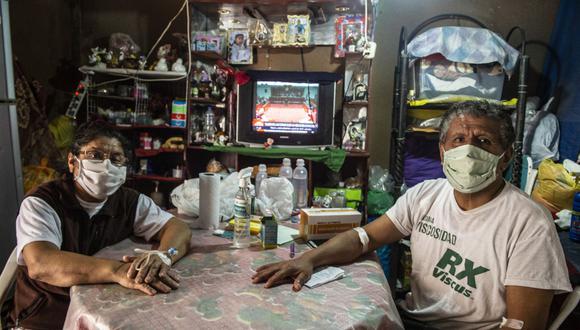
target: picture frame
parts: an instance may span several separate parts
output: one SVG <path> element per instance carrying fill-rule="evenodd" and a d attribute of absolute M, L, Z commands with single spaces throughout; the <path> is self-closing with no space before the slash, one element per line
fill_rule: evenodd
<path fill-rule="evenodd" d="M 287 41 L 288 45 L 299 46 L 308 46 L 310 41 L 310 19 L 309 15 L 288 15 L 288 26 Z"/>
<path fill-rule="evenodd" d="M 337 17 L 335 27 L 336 31 L 335 57 L 344 57 L 348 53 L 352 53 L 361 52 L 364 45 L 364 40 L 363 36 L 364 32 L 364 18 L 360 15 L 346 15 Z"/>
<path fill-rule="evenodd" d="M 273 24 L 273 28 L 272 45 L 275 46 L 284 46 L 288 44 L 288 24 L 286 23 L 275 23 Z"/>
<path fill-rule="evenodd" d="M 192 44 L 193 51 L 201 51 L 199 52 L 207 51 L 214 52 L 220 54 L 222 53 L 222 39 L 220 36 L 201 34 L 195 35 L 193 45 Z"/>
<path fill-rule="evenodd" d="M 217 36 L 211 36 L 207 38 L 206 50 L 212 52 L 214 52 L 220 54 L 222 49 L 221 44 L 222 40 L 221 37 Z"/>
<path fill-rule="evenodd" d="M 233 29 L 228 32 L 228 62 L 231 64 L 252 64 L 253 60 L 252 53 L 252 48 L 250 42 L 250 34 L 248 29 Z"/>

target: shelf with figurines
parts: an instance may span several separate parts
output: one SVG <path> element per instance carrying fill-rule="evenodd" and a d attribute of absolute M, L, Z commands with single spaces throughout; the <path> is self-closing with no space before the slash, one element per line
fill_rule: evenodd
<path fill-rule="evenodd" d="M 95 73 L 106 74 L 113 76 L 130 77 L 137 78 L 141 80 L 155 79 L 164 80 L 180 80 L 187 78 L 187 70 L 183 58 L 187 58 L 187 41 L 183 36 L 176 34 L 177 39 L 176 46 L 168 43 L 161 46 L 157 49 L 156 58 L 151 58 L 152 52 L 146 55 L 142 55 L 140 47 L 135 43 L 129 35 L 121 33 L 113 33 L 109 39 L 109 49 L 100 47 L 91 48 L 91 52 L 88 57 L 88 65 L 81 66 L 79 70 L 86 74 L 93 74 Z"/>

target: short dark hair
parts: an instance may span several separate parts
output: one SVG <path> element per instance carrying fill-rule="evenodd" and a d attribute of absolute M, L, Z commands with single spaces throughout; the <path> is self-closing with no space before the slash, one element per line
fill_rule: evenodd
<path fill-rule="evenodd" d="M 444 114 L 439 128 L 440 132 L 439 139 L 440 143 L 444 143 L 450 124 L 453 120 L 462 115 L 466 115 L 476 117 L 480 117 L 491 118 L 499 123 L 499 131 L 501 143 L 505 150 L 515 142 L 515 133 L 509 112 L 498 105 L 485 101 L 467 101 L 452 105 L 448 111 Z"/>
<path fill-rule="evenodd" d="M 128 140 L 117 130 L 104 121 L 92 121 L 81 125 L 76 130 L 75 134 L 70 150 L 73 155 L 78 156 L 82 148 L 95 139 L 103 137 L 117 139 L 120 143 L 126 157 L 130 157 L 130 145 Z"/>

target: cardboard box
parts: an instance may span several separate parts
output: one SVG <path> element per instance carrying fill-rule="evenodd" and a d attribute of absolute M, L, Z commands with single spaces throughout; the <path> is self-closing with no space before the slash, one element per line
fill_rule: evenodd
<path fill-rule="evenodd" d="M 327 239 L 331 238 L 337 234 L 351 229 L 360 226 L 362 216 L 360 212 L 349 208 L 307 208 L 300 211 L 300 223 L 299 232 L 301 237 L 308 240 Z"/>

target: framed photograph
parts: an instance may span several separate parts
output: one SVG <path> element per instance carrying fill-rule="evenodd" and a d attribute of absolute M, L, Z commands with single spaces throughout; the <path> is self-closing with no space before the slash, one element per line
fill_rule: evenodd
<path fill-rule="evenodd" d="M 217 36 L 211 36 L 207 38 L 206 48 L 208 52 L 209 51 L 217 53 L 221 53 L 221 37 Z"/>
<path fill-rule="evenodd" d="M 250 45 L 249 38 L 249 30 L 245 29 L 235 29 L 229 31 L 228 38 L 228 60 L 230 64 L 252 64 L 252 49 Z"/>
<path fill-rule="evenodd" d="M 336 31 L 335 57 L 344 57 L 346 52 L 352 53 L 361 52 L 364 45 L 364 40 L 363 36 L 364 30 L 364 18 L 360 15 L 348 15 L 344 16 L 340 16 L 337 18 L 335 27 Z"/>
<path fill-rule="evenodd" d="M 207 36 L 205 35 L 196 35 L 194 45 L 195 43 L 195 51 L 206 51 L 207 49 Z"/>
<path fill-rule="evenodd" d="M 284 46 L 288 44 L 288 24 L 284 23 L 274 23 L 273 28 L 272 45 L 275 46 Z"/>
<path fill-rule="evenodd" d="M 288 45 L 305 46 L 309 45 L 310 39 L 310 22 L 309 15 L 288 15 L 288 33 L 287 37 Z"/>

